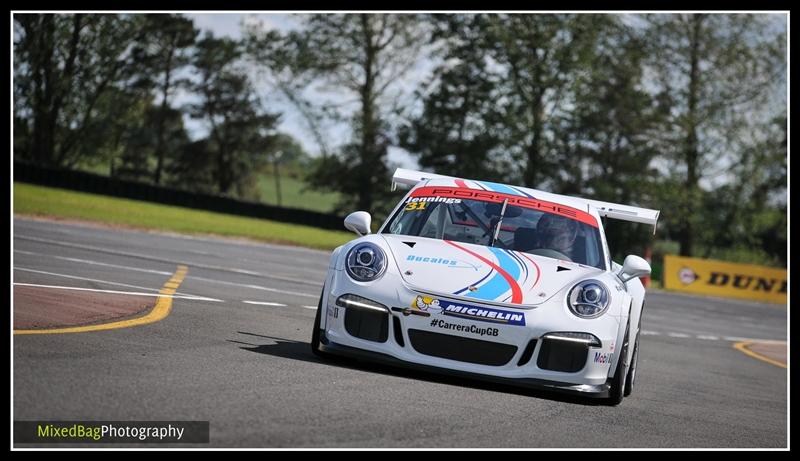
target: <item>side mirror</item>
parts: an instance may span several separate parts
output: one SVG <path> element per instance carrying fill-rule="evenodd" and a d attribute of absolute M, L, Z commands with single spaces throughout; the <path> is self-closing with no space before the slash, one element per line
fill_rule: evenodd
<path fill-rule="evenodd" d="M 628 255 L 625 259 L 620 273 L 619 275 L 621 280 L 625 283 L 634 278 L 646 276 L 651 273 L 651 266 L 646 260 L 638 256 L 632 255 Z"/>
<path fill-rule="evenodd" d="M 360 236 L 371 234 L 371 217 L 369 213 L 364 211 L 357 211 L 350 214 L 345 218 L 344 223 L 345 228 L 356 233 Z"/>

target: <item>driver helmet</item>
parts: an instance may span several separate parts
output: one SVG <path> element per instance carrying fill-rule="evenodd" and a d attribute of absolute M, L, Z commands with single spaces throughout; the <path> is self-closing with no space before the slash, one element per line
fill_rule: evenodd
<path fill-rule="evenodd" d="M 551 214 L 544 214 L 539 220 L 537 226 L 537 231 L 540 247 L 555 250 L 569 256 L 571 255 L 572 249 L 577 236 L 578 226 L 577 222 L 568 218 Z"/>

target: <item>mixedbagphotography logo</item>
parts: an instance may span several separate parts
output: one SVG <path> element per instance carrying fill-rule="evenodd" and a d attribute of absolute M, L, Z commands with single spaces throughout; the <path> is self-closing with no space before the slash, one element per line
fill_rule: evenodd
<path fill-rule="evenodd" d="M 29 443 L 33 444 L 50 443 L 209 443 L 209 421 L 14 421 L 14 443 Z"/>

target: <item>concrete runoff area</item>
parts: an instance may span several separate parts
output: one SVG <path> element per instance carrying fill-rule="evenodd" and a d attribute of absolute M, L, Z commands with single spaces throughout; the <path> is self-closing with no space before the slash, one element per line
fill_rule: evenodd
<path fill-rule="evenodd" d="M 185 278 L 175 292 L 171 313 L 158 322 L 129 328 L 71 334 L 17 335 L 13 337 L 13 419 L 18 420 L 210 420 L 210 444 L 186 448 L 219 447 L 499 447 L 540 448 L 580 447 L 787 448 L 787 369 L 749 356 L 733 347 L 737 340 L 754 339 L 783 342 L 787 341 L 787 306 L 688 296 L 654 291 L 648 294 L 643 320 L 640 353 L 635 392 L 616 408 L 555 394 L 348 360 L 319 360 L 308 349 L 317 302 L 330 252 L 220 239 L 189 237 L 14 218 L 14 282 L 96 289 L 142 291 L 103 283 L 99 280 L 158 290 L 179 263 L 189 267 Z M 188 299 L 181 294 L 204 297 Z"/>
<path fill-rule="evenodd" d="M 152 308 L 155 304 L 157 293 L 147 297 L 132 296 L 123 294 L 65 290 L 58 288 L 35 286 L 14 286 L 14 330 L 58 328 L 113 321 L 138 315 Z"/>

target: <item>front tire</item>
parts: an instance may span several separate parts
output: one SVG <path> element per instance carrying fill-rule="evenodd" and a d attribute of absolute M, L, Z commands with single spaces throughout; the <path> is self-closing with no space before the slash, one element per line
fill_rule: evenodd
<path fill-rule="evenodd" d="M 621 403 L 625 394 L 628 371 L 629 371 L 625 366 L 625 359 L 627 355 L 629 340 L 629 325 L 628 323 L 626 330 L 619 358 L 615 372 L 610 384 L 609 395 L 607 402 L 611 405 L 615 406 Z"/>
<path fill-rule="evenodd" d="M 323 306 L 324 286 L 319 301 L 313 328 L 311 342 L 311 350 L 314 355 L 321 358 L 328 358 L 329 354 L 323 352 L 319 349 L 320 345 L 320 336 L 321 314 L 322 309 L 323 311 Z"/>
<path fill-rule="evenodd" d="M 635 383 L 636 373 L 639 351 L 639 341 L 643 312 L 641 312 L 639 318 L 636 337 L 634 345 L 634 349 L 632 358 L 627 375 L 624 396 L 627 397 L 631 394 Z"/>
<path fill-rule="evenodd" d="M 639 346 L 639 335 L 637 332 L 632 359 L 628 370 L 624 392 L 624 396 L 627 397 L 631 394 L 633 389 L 636 375 L 636 369 L 638 360 Z"/>

